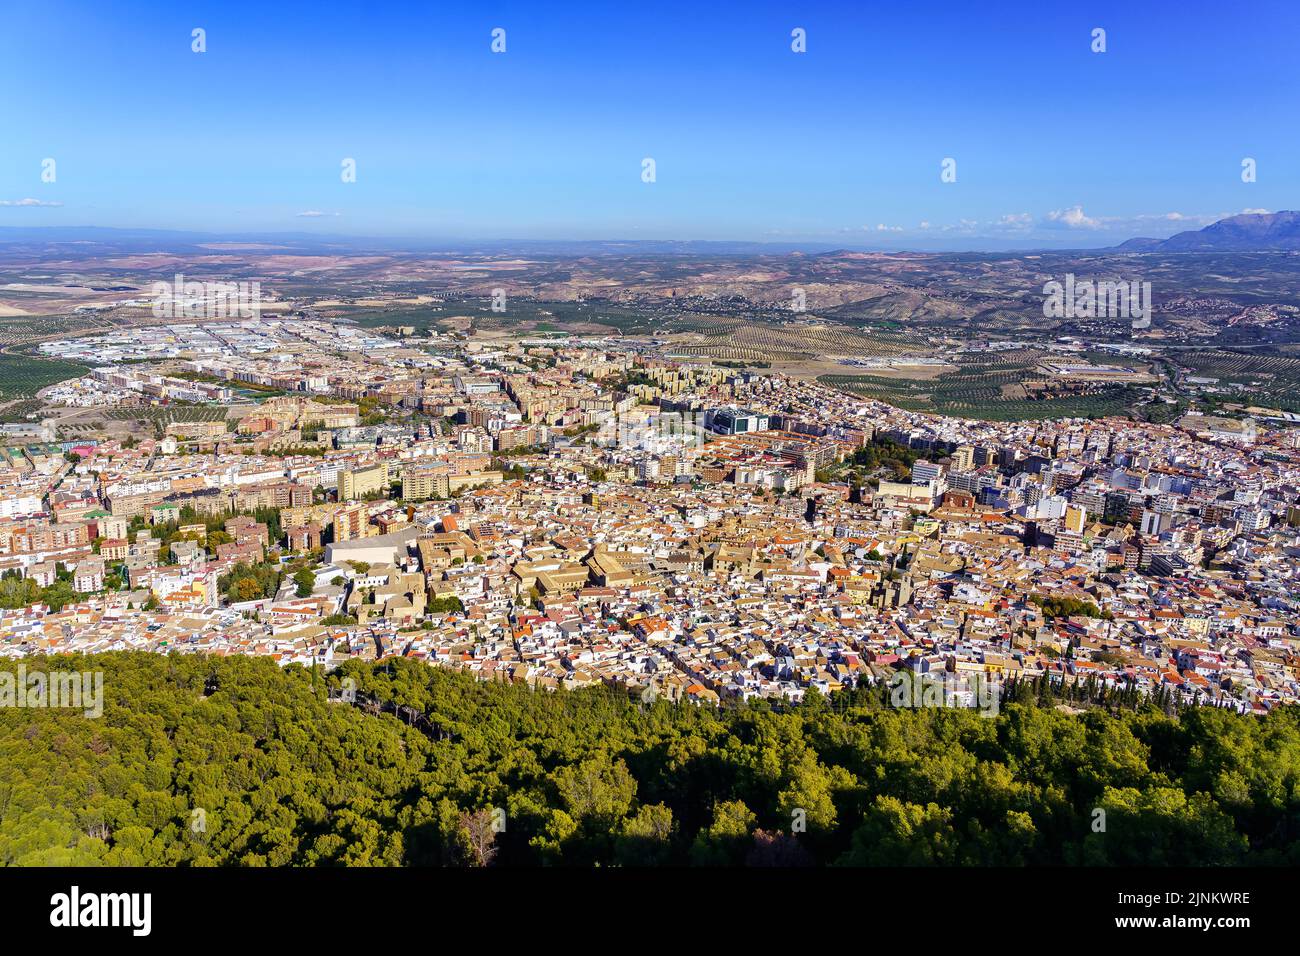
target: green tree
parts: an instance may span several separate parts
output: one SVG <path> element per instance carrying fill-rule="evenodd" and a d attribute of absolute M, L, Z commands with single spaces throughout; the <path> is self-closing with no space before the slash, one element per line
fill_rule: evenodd
<path fill-rule="evenodd" d="M 314 589 L 315 581 L 315 575 L 309 570 L 305 568 L 295 572 L 292 578 L 296 586 L 296 596 L 300 598 L 310 597 Z"/>
<path fill-rule="evenodd" d="M 671 842 L 675 831 L 675 826 L 671 809 L 663 804 L 641 806 L 632 817 L 626 819 L 615 842 L 615 860 L 622 865 L 633 866 L 654 866 L 668 863 L 672 852 Z"/>

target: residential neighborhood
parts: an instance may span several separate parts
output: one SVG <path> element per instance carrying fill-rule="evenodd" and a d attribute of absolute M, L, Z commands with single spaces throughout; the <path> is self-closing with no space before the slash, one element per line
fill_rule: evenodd
<path fill-rule="evenodd" d="M 322 321 L 264 316 L 238 323 L 161 327 L 130 340 L 44 344 L 50 355 L 162 359 L 158 364 L 105 365 L 49 391 L 49 401 L 133 403 L 143 410 L 216 409 L 216 415 L 170 415 L 149 438 L 101 436 L 7 447 L 0 457 L 0 654 L 7 656 L 119 650 L 270 656 L 287 665 L 400 656 L 490 679 L 554 689 L 600 684 L 702 706 L 755 698 L 788 703 L 912 674 L 942 676 L 962 690 L 949 703 L 971 703 L 970 681 L 1012 684 L 1021 678 L 1259 713 L 1300 697 L 1296 596 L 1300 549 L 1300 446 L 1293 431 L 1109 419 L 995 423 L 914 413 L 764 369 L 732 369 L 665 355 L 645 343 L 588 339 L 413 343 Z"/>

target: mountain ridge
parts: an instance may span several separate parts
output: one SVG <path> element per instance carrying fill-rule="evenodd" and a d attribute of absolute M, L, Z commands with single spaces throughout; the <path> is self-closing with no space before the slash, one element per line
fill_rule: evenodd
<path fill-rule="evenodd" d="M 1133 238 L 1112 248 L 1117 251 L 1130 252 L 1200 252 L 1300 250 L 1300 211 L 1285 210 L 1272 213 L 1245 213 L 1225 218 L 1198 230 L 1189 230 L 1178 233 L 1166 239 Z"/>

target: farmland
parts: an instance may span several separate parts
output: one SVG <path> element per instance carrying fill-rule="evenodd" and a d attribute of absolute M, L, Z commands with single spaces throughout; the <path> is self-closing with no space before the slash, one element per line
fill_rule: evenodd
<path fill-rule="evenodd" d="M 1013 351 L 954 357 L 959 367 L 930 380 L 865 374 L 829 374 L 820 376 L 818 382 L 840 390 L 889 403 L 906 410 L 996 421 L 1036 420 L 1065 417 L 1097 418 L 1126 413 L 1145 393 L 1123 385 L 1092 385 L 1064 390 L 1035 368 L 1046 353 L 1036 349 L 1021 349 Z"/>
<path fill-rule="evenodd" d="M 57 410 L 57 435 L 62 440 L 72 440 L 83 437 L 108 434 L 121 438 L 133 435 L 160 437 L 168 425 L 177 422 L 219 422 L 236 413 L 231 409 L 240 408 L 245 410 L 250 406 L 176 405 L 162 406 L 131 405 L 123 406 Z"/>
<path fill-rule="evenodd" d="M 40 390 L 55 383 L 83 375 L 89 370 L 86 366 L 76 363 L 58 360 L 45 360 L 4 353 L 0 355 L 0 400 L 5 402 L 22 398 L 30 398 Z"/>
<path fill-rule="evenodd" d="M 107 328 L 110 324 L 97 315 L 78 314 L 65 316 L 57 315 L 42 315 L 7 317 L 0 318 L 0 347 L 8 348 L 52 338 L 71 337 Z"/>
<path fill-rule="evenodd" d="M 224 420 L 229 412 L 227 406 L 140 406 L 114 408 L 106 412 L 106 417 L 115 421 L 142 421 L 163 426 L 176 422 L 214 422 Z"/>
<path fill-rule="evenodd" d="M 470 333 L 521 333 L 559 331 L 569 326 L 573 332 L 595 331 L 598 326 L 606 332 L 630 333 L 648 330 L 653 319 L 645 312 L 610 302 L 547 301 L 521 297 L 508 297 L 503 312 L 493 312 L 489 296 L 466 296 L 447 299 L 440 303 L 413 306 L 400 304 L 390 308 L 362 307 L 332 307 L 323 311 L 367 328 L 392 328 L 409 325 L 418 333 L 460 331 Z"/>
<path fill-rule="evenodd" d="M 857 358 L 901 356 L 918 352 L 922 348 L 916 339 L 898 335 L 872 335 L 834 326 L 793 324 L 781 326 L 771 326 L 726 319 L 713 319 L 689 325 L 690 332 L 675 340 L 671 347 L 671 354 L 685 357 L 740 361 L 798 362 L 830 356 Z"/>
<path fill-rule="evenodd" d="M 44 403 L 35 399 L 21 399 L 17 401 L 2 403 L 4 407 L 0 407 L 0 423 L 17 423 L 30 421 L 41 412 L 44 407 Z"/>
<path fill-rule="evenodd" d="M 1218 380 L 1217 386 L 1240 390 L 1243 397 L 1257 404 L 1274 406 L 1287 411 L 1300 412 L 1300 359 L 1283 356 L 1208 349 L 1176 354 L 1174 360 L 1191 375 Z"/>

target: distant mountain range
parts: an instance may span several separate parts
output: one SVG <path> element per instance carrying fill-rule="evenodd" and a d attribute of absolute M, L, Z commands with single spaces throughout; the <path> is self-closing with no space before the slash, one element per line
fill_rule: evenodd
<path fill-rule="evenodd" d="M 1114 247 L 1119 252 L 1212 252 L 1300 250 L 1300 211 L 1280 211 L 1275 213 L 1243 214 L 1223 219 L 1199 230 L 1184 231 L 1166 239 L 1134 238 Z"/>

